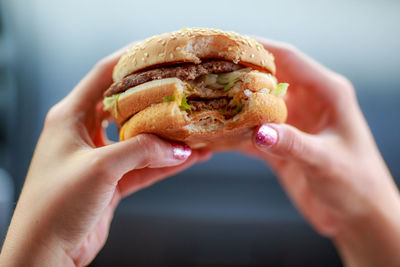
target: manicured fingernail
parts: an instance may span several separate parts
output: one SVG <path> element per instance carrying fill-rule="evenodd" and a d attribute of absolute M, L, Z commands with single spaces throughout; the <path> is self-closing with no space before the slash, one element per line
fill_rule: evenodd
<path fill-rule="evenodd" d="M 189 146 L 185 145 L 177 144 L 173 144 L 173 155 L 174 159 L 181 160 L 187 159 L 190 155 L 191 155 L 192 151 Z"/>
<path fill-rule="evenodd" d="M 262 125 L 256 135 L 256 142 L 259 146 L 268 148 L 273 146 L 277 141 L 278 136 L 277 131 L 273 128 L 266 125 Z"/>

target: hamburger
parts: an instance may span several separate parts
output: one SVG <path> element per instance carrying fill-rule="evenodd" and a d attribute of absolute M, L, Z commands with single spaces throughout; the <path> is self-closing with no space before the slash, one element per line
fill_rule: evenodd
<path fill-rule="evenodd" d="M 141 133 L 152 133 L 169 140 L 182 141 L 194 149 L 205 147 L 215 150 L 225 150 L 237 148 L 250 143 L 250 137 L 255 127 L 267 122 L 282 123 L 286 120 L 287 112 L 285 103 L 281 97 L 286 91 L 288 85 L 284 83 L 278 84 L 275 75 L 274 57 L 256 40 L 231 32 L 212 29 L 196 28 L 185 28 L 181 30 L 152 37 L 134 45 L 123 54 L 113 70 L 113 83 L 104 93 L 104 109 L 109 111 L 118 125 L 120 141 L 133 137 Z"/>

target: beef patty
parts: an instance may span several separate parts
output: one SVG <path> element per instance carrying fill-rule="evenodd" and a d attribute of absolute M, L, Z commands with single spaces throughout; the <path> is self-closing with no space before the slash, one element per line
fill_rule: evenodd
<path fill-rule="evenodd" d="M 220 98 L 216 99 L 208 100 L 200 99 L 202 100 L 198 100 L 192 99 L 194 100 L 188 100 L 188 104 L 190 105 L 192 111 L 196 112 L 194 111 L 212 110 L 216 110 L 220 109 L 225 108 L 227 107 L 230 101 L 228 98 Z"/>
<path fill-rule="evenodd" d="M 213 61 L 207 61 L 199 64 L 185 63 L 168 67 L 162 67 L 150 70 L 146 70 L 126 76 L 121 82 L 115 82 L 105 91 L 104 96 L 107 97 L 119 93 L 123 92 L 132 87 L 145 83 L 149 81 L 175 77 L 180 79 L 184 81 L 193 80 L 203 75 L 211 73 L 220 73 L 231 72 L 242 68 L 242 66 L 228 61 L 217 60 Z"/>
<path fill-rule="evenodd" d="M 193 113 L 212 110 L 218 110 L 220 114 L 224 116 L 225 119 L 229 119 L 233 117 L 242 110 L 243 104 L 241 103 L 233 103 L 231 98 L 223 97 L 224 98 L 206 99 L 188 99 L 188 103 L 190 107 L 189 115 Z"/>

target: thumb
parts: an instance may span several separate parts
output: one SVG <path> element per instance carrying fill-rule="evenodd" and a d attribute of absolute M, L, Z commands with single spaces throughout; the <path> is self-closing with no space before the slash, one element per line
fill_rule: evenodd
<path fill-rule="evenodd" d="M 171 143 L 161 139 L 154 135 L 146 134 L 142 134 L 124 141 L 98 148 L 95 150 L 99 168 L 104 169 L 106 172 L 111 170 L 114 175 L 122 176 L 124 174 L 135 169 L 139 169 L 147 167 L 152 168 L 160 168 L 179 165 L 188 159 L 192 152 L 190 148 L 185 144 Z"/>
<path fill-rule="evenodd" d="M 277 124 L 270 123 L 260 126 L 255 132 L 253 138 L 253 142 L 256 147 L 263 152 L 285 158 L 289 158 L 303 164 L 315 166 L 320 162 L 324 154 L 322 142 L 318 137 L 303 132 L 292 126 L 285 124 Z"/>

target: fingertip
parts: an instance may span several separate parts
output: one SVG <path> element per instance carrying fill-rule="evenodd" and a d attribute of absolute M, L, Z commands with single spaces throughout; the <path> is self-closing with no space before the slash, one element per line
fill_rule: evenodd
<path fill-rule="evenodd" d="M 185 144 L 176 143 L 172 143 L 173 158 L 177 160 L 185 160 L 189 158 L 191 156 L 192 152 L 191 148 Z"/>
<path fill-rule="evenodd" d="M 202 162 L 207 161 L 212 157 L 213 153 L 213 151 L 209 149 L 203 149 L 199 151 L 199 161 Z"/>
<path fill-rule="evenodd" d="M 271 124 L 263 124 L 257 129 L 256 130 L 253 138 L 253 142 L 256 147 L 262 150 L 268 150 L 274 146 L 277 143 L 278 139 L 278 132 L 275 127 Z"/>

